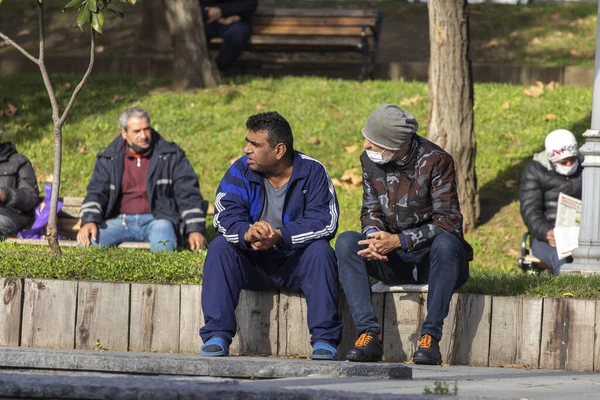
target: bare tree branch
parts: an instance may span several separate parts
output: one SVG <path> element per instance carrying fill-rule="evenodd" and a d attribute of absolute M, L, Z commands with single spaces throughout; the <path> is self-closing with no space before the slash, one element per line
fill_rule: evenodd
<path fill-rule="evenodd" d="M 32 55 L 19 45 L 7 36 L 0 32 L 0 38 L 1 38 L 18 50 L 29 59 L 33 62 L 37 64 L 39 63 L 39 60 Z"/>
<path fill-rule="evenodd" d="M 55 124 L 59 121 L 59 108 L 53 88 L 49 78 L 49 76 L 45 66 L 45 35 L 43 18 L 44 20 L 43 4 L 41 1 L 38 5 L 38 13 L 39 35 L 39 59 L 38 64 L 49 98 L 52 108 L 52 118 Z"/>
<path fill-rule="evenodd" d="M 94 29 L 90 29 L 90 37 L 91 41 L 90 50 L 90 59 L 89 63 L 88 68 L 85 73 L 77 87 L 75 89 L 68 104 L 67 105 L 58 123 L 62 125 L 67 117 L 79 93 L 82 89 L 90 75 L 92 71 L 94 65 L 95 59 L 95 33 Z"/>

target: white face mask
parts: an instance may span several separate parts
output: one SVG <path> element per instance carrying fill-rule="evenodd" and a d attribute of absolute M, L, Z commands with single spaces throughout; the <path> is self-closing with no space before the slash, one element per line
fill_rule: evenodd
<path fill-rule="evenodd" d="M 564 176 L 570 176 L 574 174 L 577 170 L 579 166 L 579 160 L 577 160 L 569 167 L 556 163 L 554 164 L 556 172 Z"/>
<path fill-rule="evenodd" d="M 372 150 L 366 149 L 366 153 L 370 160 L 377 164 L 385 164 L 389 162 L 390 162 L 393 157 L 393 152 L 386 150 L 381 151 L 383 152 L 377 152 Z"/>

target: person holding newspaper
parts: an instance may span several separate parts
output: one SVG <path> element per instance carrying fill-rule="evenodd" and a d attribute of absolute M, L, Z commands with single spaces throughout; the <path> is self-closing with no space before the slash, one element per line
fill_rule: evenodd
<path fill-rule="evenodd" d="M 520 204 L 520 209 L 523 220 L 531 236 L 531 244 L 532 254 L 553 270 L 553 274 L 558 275 L 563 264 L 572 262 L 571 256 L 560 260 L 557 251 L 554 230 L 557 213 L 558 199 L 561 192 L 574 198 L 581 199 L 582 189 L 582 166 L 583 158 L 579 151 L 576 139 L 570 131 L 560 128 L 549 133 L 545 140 L 545 150 L 534 155 L 533 160 L 525 168 L 522 174 L 519 190 Z"/>

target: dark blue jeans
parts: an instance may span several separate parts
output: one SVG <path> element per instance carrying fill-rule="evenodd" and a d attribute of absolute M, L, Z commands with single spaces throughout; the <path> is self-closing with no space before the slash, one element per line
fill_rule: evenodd
<path fill-rule="evenodd" d="M 235 310 L 238 304 L 241 289 L 257 291 L 273 289 L 284 289 L 296 292 L 300 291 L 306 296 L 308 326 L 312 342 L 324 339 L 336 344 L 341 340 L 342 325 L 338 316 L 338 303 L 339 287 L 335 253 L 327 241 L 319 240 L 313 242 L 303 249 L 287 252 L 275 250 L 259 251 L 241 249 L 231 244 L 223 236 L 219 236 L 210 243 L 205 263 L 202 290 L 202 307 L 206 324 L 200 330 L 201 339 L 205 342 L 214 335 L 219 335 L 229 340 L 233 338 L 237 329 Z"/>
<path fill-rule="evenodd" d="M 558 275 L 560 271 L 561 266 L 567 263 L 573 262 L 571 257 L 564 258 L 566 259 L 559 260 L 558 255 L 556 248 L 551 246 L 546 242 L 540 241 L 536 239 L 531 239 L 531 254 L 538 258 L 545 264 L 552 268 L 553 275 Z"/>
<path fill-rule="evenodd" d="M 341 234 L 336 241 L 336 251 L 339 262 L 339 273 L 356 329 L 357 336 L 366 331 L 381 333 L 381 326 L 375 314 L 371 298 L 370 275 L 388 285 L 415 283 L 429 283 L 427 302 L 427 314 L 419 334 L 429 334 L 439 341 L 442 336 L 443 322 L 449 311 L 449 306 L 453 292 L 467 281 L 469 274 L 468 256 L 461 241 L 453 235 L 449 234 L 438 235 L 429 248 L 413 252 L 395 251 L 388 254 L 388 261 L 367 261 L 356 253 L 362 248 L 357 243 L 365 237 L 359 232 L 348 231 Z M 413 270 L 416 266 L 418 273 L 417 282 L 413 277 Z"/>
<path fill-rule="evenodd" d="M 249 41 L 251 34 L 251 28 L 249 24 L 240 21 L 229 25 L 225 25 L 215 22 L 204 25 L 206 39 L 209 43 L 212 38 L 218 37 L 223 39 L 218 56 L 216 58 L 216 63 L 219 70 L 226 70 L 238 59 Z"/>

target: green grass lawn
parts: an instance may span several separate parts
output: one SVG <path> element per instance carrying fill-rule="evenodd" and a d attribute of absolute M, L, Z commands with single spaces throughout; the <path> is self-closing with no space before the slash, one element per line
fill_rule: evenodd
<path fill-rule="evenodd" d="M 240 156 L 245 142 L 245 121 L 251 114 L 275 109 L 288 119 L 294 132 L 296 149 L 323 161 L 332 178 L 340 179 L 347 169 L 360 174 L 359 150 L 347 152 L 345 146 L 362 146 L 361 131 L 368 114 L 382 103 L 410 104 L 403 106 L 413 113 L 420 123 L 419 133 L 425 135 L 427 128 L 427 85 L 423 83 L 377 81 L 359 82 L 316 78 L 292 78 L 274 79 L 249 77 L 230 79 L 219 89 L 192 92 L 175 92 L 167 90 L 168 80 L 145 80 L 124 76 L 93 76 L 80 96 L 64 129 L 62 195 L 83 196 L 95 161 L 95 154 L 106 146 L 118 133 L 118 116 L 125 107 L 136 104 L 150 110 L 153 125 L 165 138 L 181 145 L 199 176 L 203 195 L 212 203 L 217 185 L 232 160 Z M 518 211 L 518 180 L 524 164 L 530 160 L 533 153 L 542 149 L 545 136 L 549 131 L 559 128 L 571 129 L 579 138 L 590 124 L 591 88 L 561 86 L 553 90 L 546 87 L 543 95 L 537 98 L 526 96 L 523 85 L 479 84 L 475 86 L 475 126 L 478 146 L 477 169 L 482 211 L 481 225 L 466 237 L 475 249 L 474 271 L 484 271 L 491 280 L 478 280 L 493 288 L 500 281 L 502 286 L 511 287 L 494 274 L 517 275 L 516 260 L 521 235 L 524 230 Z M 15 116 L 0 115 L 0 128 L 6 132 L 5 139 L 15 142 L 18 149 L 32 160 L 40 185 L 51 176 L 53 165 L 53 138 L 48 99 L 39 76 L 17 75 L 0 79 L 0 110 L 7 110 L 10 103 L 18 110 Z M 362 192 L 360 187 L 338 187 L 337 191 L 341 209 L 339 232 L 360 229 L 359 216 Z M 60 100 L 65 100 L 77 81 L 75 76 L 54 77 Z"/>

